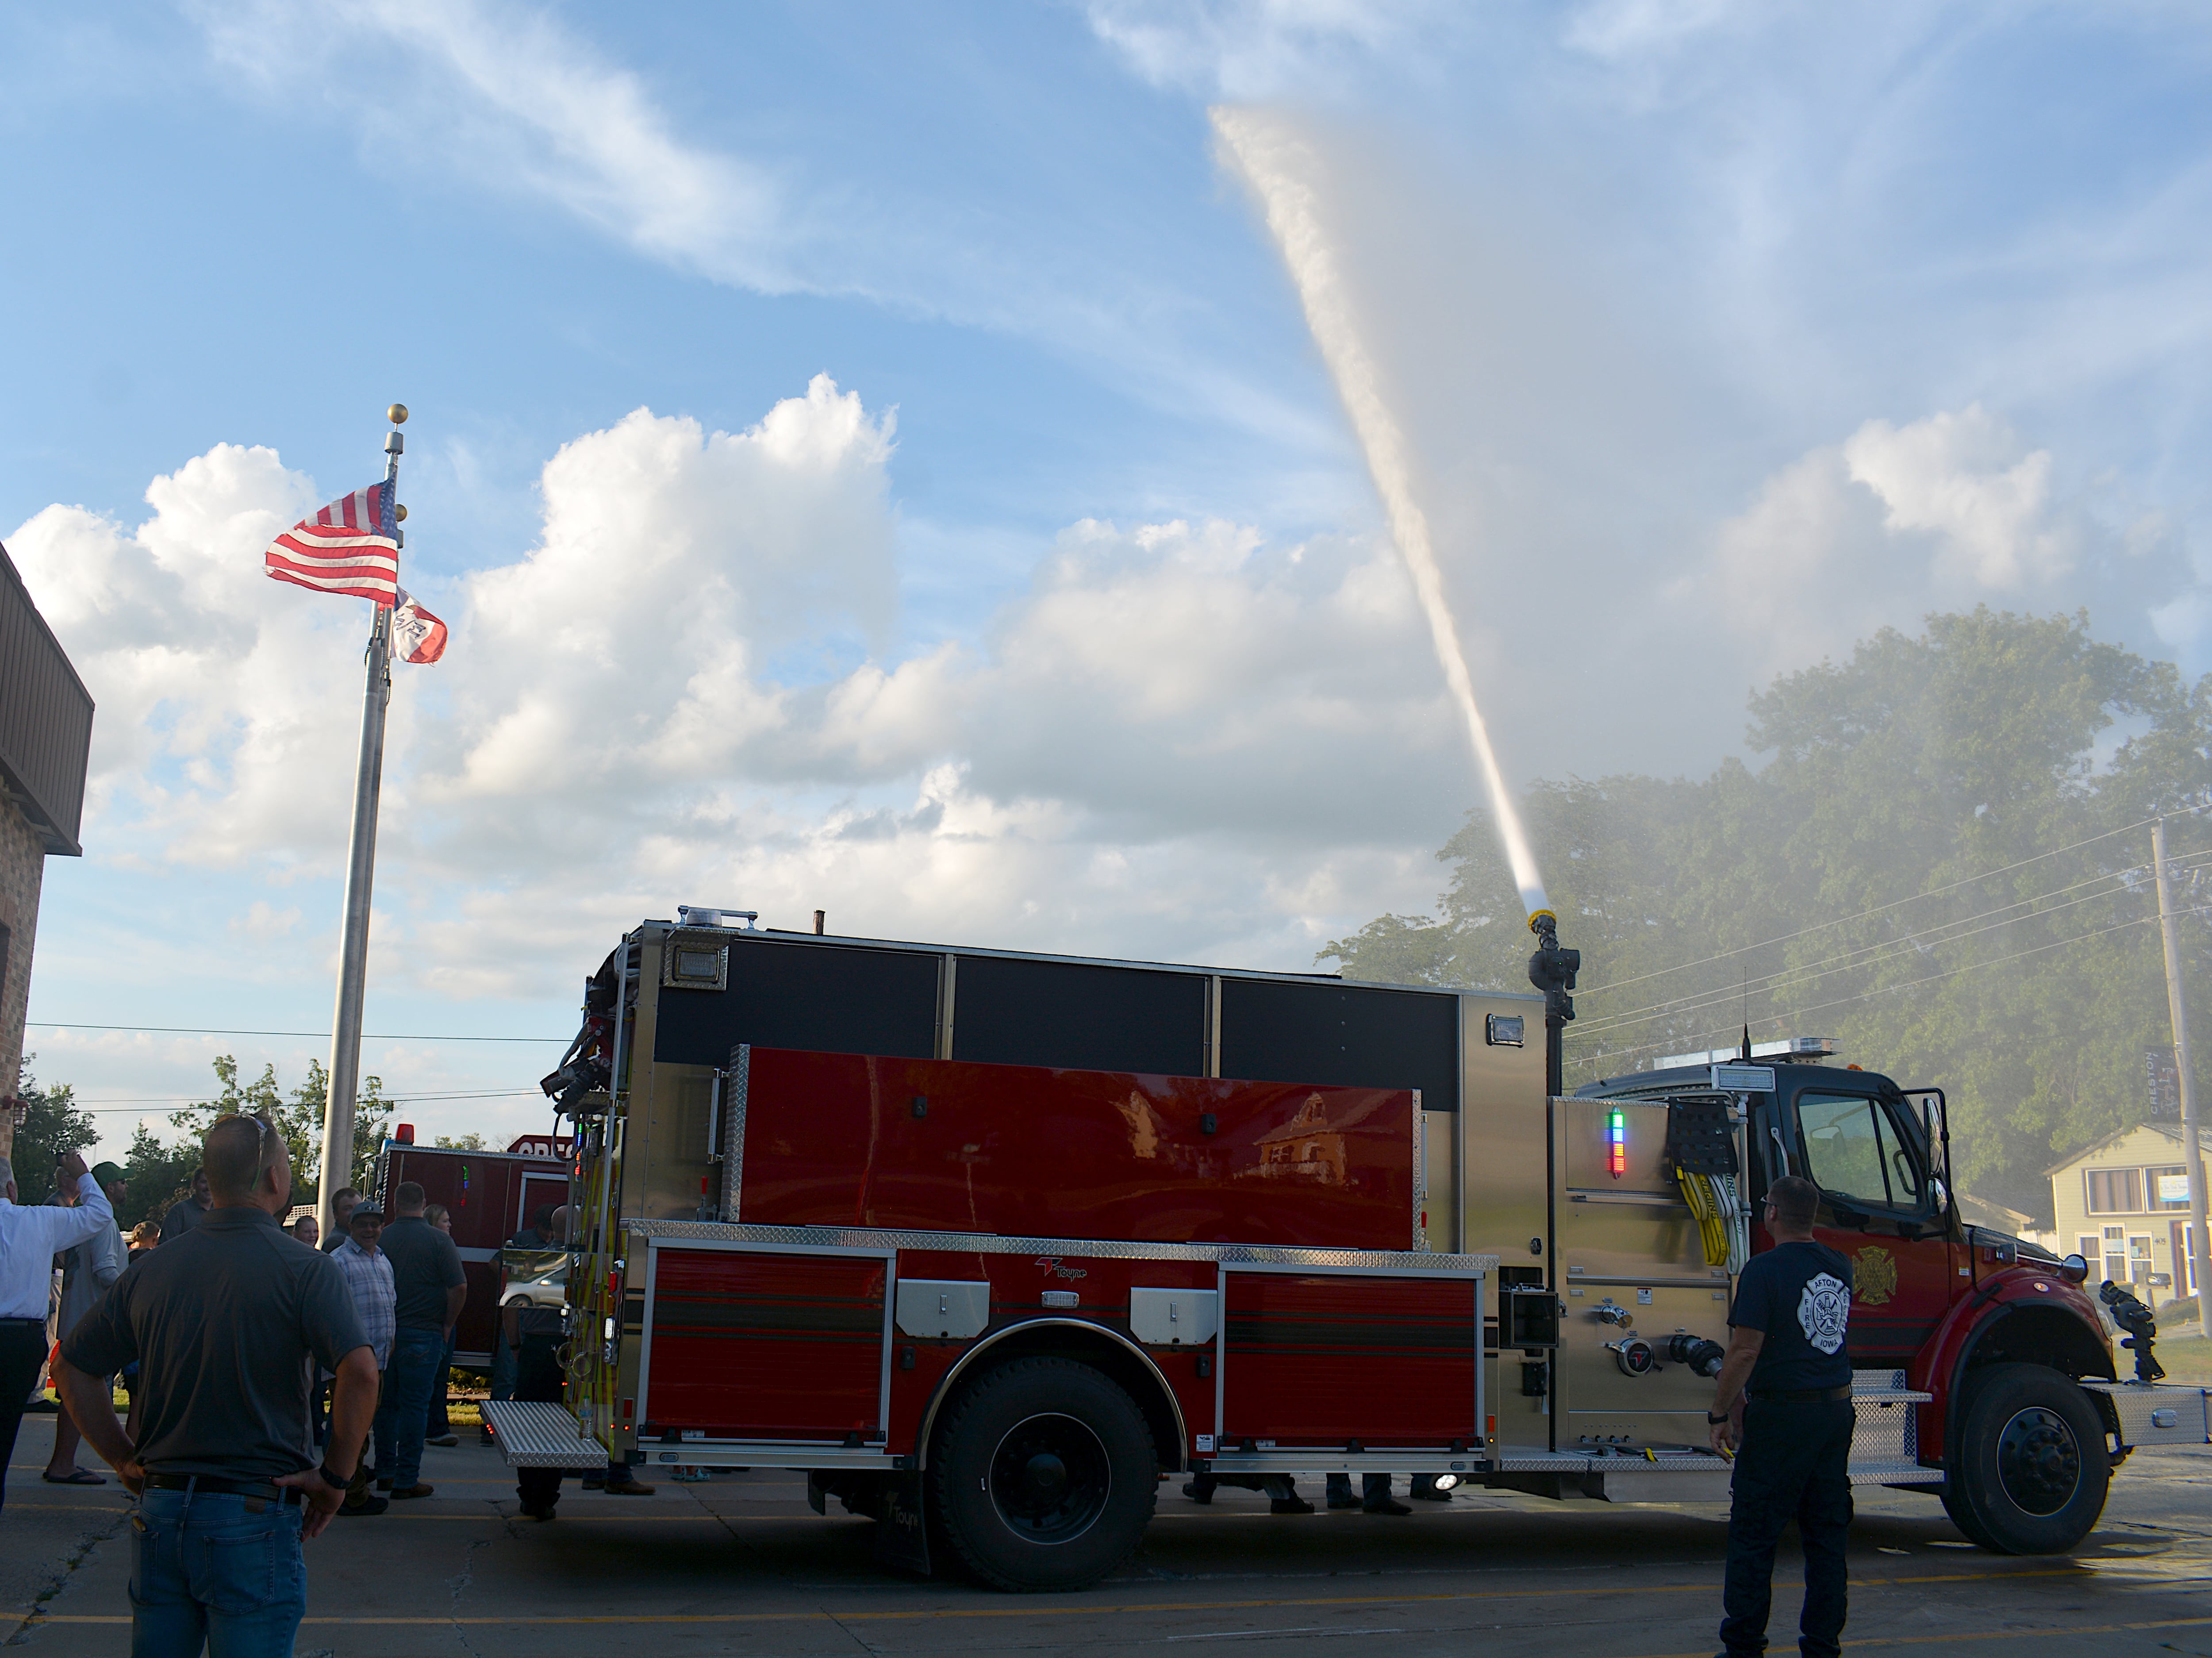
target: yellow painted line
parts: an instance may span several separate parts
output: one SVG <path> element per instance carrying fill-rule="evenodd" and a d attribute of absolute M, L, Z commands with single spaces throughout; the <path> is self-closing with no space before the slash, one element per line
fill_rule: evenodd
<path fill-rule="evenodd" d="M 1045 1606 L 1027 1601 L 1012 1606 L 828 1612 L 823 1610 L 690 1614 L 586 1614 L 451 1618 L 362 1615 L 305 1618 L 307 1624 L 365 1624 L 408 1626 L 500 1625 L 692 1624 L 797 1621 L 832 1618 L 840 1622 L 919 1621 L 1243 1611 L 1287 1607 L 1487 1602 L 1507 1599 L 1678 1593 L 1714 1594 L 1718 1584 L 1706 1582 L 1684 1584 L 1595 1588 L 1580 1584 L 1554 1588 L 1452 1593 Z M 1870 1589 L 1895 1586 L 2081 1575 L 2070 1567 L 1911 1576 L 1887 1576 L 1854 1580 L 1852 1587 Z M 64 1614 L 32 1616 L 27 1624 L 128 1624 L 128 1618 Z M 2162 1624 L 2112 1627 L 2165 1627 Z M 1991 1631 L 1995 1635 L 2035 1631 Z M 2178 1622 L 2212 1622 L 2208 1618 Z"/>

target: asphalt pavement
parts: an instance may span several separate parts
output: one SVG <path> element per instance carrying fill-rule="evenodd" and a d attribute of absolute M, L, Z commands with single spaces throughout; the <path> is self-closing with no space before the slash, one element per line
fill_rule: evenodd
<path fill-rule="evenodd" d="M 1698 1655 L 1714 1652 L 1726 1515 L 1718 1503 L 1623 1504 L 1468 1492 L 1402 1519 L 1352 1512 L 1276 1517 L 1260 1496 L 1223 1490 L 1203 1509 L 1163 1484 L 1158 1518 L 1128 1570 L 1081 1594 L 1007 1597 L 957 1581 L 924 1581 L 876 1569 L 866 1521 L 811 1514 L 800 1475 L 769 1470 L 688 1486 L 658 1476 L 655 1496 L 624 1498 L 568 1489 L 552 1523 L 517 1519 L 511 1476 L 494 1453 L 467 1443 L 425 1457 L 435 1495 L 369 1520 L 340 1521 L 309 1546 L 310 1603 L 297 1654 L 556 1657 L 617 1649 L 662 1655 L 1160 1652 L 1171 1646 L 1327 1652 L 1330 1643 L 1370 1638 L 1401 1654 Z M 1850 1649 L 1902 1655 L 1985 1652 L 2007 1641 L 2031 1643 L 2037 1658 L 2212 1653 L 2212 1450 L 2138 1454 L 2118 1477 L 2101 1526 L 2073 1558 L 2003 1558 L 1966 1545 L 1930 1497 L 1863 1490 L 1852 1545 Z M 82 1658 L 121 1658 L 129 1647 L 127 1498 L 116 1488 L 50 1487 L 40 1480 L 52 1418 L 26 1417 L 0 1519 L 0 1585 L 10 1643 Z M 1778 1583 L 1777 1651 L 1793 1645 L 1798 1560 L 1787 1541 Z"/>

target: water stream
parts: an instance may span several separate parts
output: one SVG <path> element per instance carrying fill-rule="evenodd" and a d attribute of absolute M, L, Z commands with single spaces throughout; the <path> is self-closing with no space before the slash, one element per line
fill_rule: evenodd
<path fill-rule="evenodd" d="M 1411 576 L 1448 687 L 1461 709 L 1491 808 L 1522 905 L 1530 913 L 1549 907 L 1533 851 L 1498 763 L 1448 602 L 1427 518 L 1416 497 L 1409 447 L 1383 393 L 1380 372 L 1358 326 L 1358 310 L 1321 217 L 1311 180 L 1318 173 L 1317 159 L 1304 142 L 1261 110 L 1222 106 L 1210 112 L 1215 131 L 1255 195 L 1297 290 L 1310 327 L 1362 447 L 1396 544 Z"/>

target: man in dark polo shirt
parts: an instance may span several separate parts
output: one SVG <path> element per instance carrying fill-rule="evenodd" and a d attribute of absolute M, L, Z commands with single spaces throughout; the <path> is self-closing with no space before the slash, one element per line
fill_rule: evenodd
<path fill-rule="evenodd" d="M 393 1192 L 397 1216 L 386 1223 L 379 1243 L 392 1267 L 397 1299 L 394 1344 L 386 1372 L 384 1399 L 378 1413 L 377 1443 L 394 1445 L 394 1466 L 378 1468 L 378 1487 L 399 1500 L 429 1496 L 434 1489 L 419 1479 L 429 1400 L 443 1367 L 449 1336 L 465 1301 L 465 1277 L 458 1250 L 451 1237 L 425 1220 L 426 1193 L 418 1182 L 401 1182 Z"/>
<path fill-rule="evenodd" d="M 62 1344 L 55 1382 L 85 1438 L 137 1496 L 131 1589 L 135 1658 L 195 1658 L 204 1644 L 235 1658 L 281 1658 L 289 1654 L 306 1605 L 301 1541 L 319 1533 L 338 1506 L 375 1407 L 376 1368 L 340 1270 L 324 1254 L 301 1247 L 276 1222 L 289 1206 L 291 1173 L 283 1138 L 264 1119 L 234 1115 L 218 1119 L 203 1140 L 212 1207 L 193 1227 L 134 1262 Z M 329 1458 L 319 1467 L 309 1447 L 308 1408 L 317 1364 L 336 1372 Z M 115 1417 L 105 1378 L 136 1360 L 143 1381 L 136 1443 Z"/>
<path fill-rule="evenodd" d="M 1813 1235 L 1820 1190 L 1802 1176 L 1784 1176 L 1766 1192 L 1763 1222 L 1775 1246 L 1753 1258 L 1740 1275 L 1729 1320 L 1732 1337 L 1709 1418 L 1714 1450 L 1736 1446 L 1720 1637 L 1726 1654 L 1753 1658 L 1765 1653 L 1777 1542 L 1788 1520 L 1797 1521 L 1807 1579 L 1799 1645 L 1804 1658 L 1836 1658 L 1846 1613 L 1845 1545 L 1853 1512 L 1848 1468 L 1855 1419 L 1846 1335 L 1853 1279 L 1850 1264 Z"/>
<path fill-rule="evenodd" d="M 211 1205 L 210 1179 L 204 1167 L 195 1169 L 191 1179 L 188 1196 L 170 1206 L 161 1222 L 161 1240 L 167 1244 L 190 1229 L 208 1214 Z"/>

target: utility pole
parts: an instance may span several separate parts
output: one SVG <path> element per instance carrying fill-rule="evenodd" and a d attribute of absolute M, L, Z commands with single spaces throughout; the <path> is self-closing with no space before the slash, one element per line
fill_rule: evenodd
<path fill-rule="evenodd" d="M 2179 1079 L 2188 1186 L 2192 1263 L 2201 1331 L 2212 1334 L 2212 1251 L 2208 1251 L 2206 1221 L 2207 1205 L 2195 1084 L 2190 1050 L 2179 945 L 2177 936 L 2162 816 L 2154 822 L 2152 840 L 2170 1015 Z"/>
<path fill-rule="evenodd" d="M 351 1171 L 371 902 L 387 706 L 389 700 L 392 607 L 375 604 L 368 645 L 362 727 L 352 815 L 337 984 L 323 1131 L 318 1210 L 322 1235 L 335 1236 L 331 1195 L 349 1183 Z M 386 500 L 392 500 L 404 439 L 396 429 L 386 435 Z M 394 404 L 387 412 L 395 427 L 407 418 L 404 405 Z"/>

